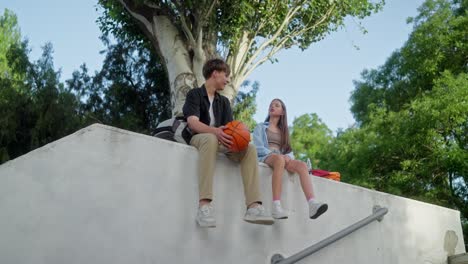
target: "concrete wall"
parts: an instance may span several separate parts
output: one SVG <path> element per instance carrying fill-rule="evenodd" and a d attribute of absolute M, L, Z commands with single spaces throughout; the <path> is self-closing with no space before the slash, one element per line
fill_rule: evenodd
<path fill-rule="evenodd" d="M 196 170 L 198 154 L 192 147 L 101 125 L 93 125 L 0 166 L 0 264 L 33 263 L 37 264 L 88 263 L 110 264 L 131 263 L 270 263 L 271 255 L 278 253 L 289 256 L 325 238 L 372 213 L 373 205 L 388 207 L 389 212 L 381 222 L 375 222 L 300 262 L 305 263 L 433 264 L 446 263 L 447 255 L 464 253 L 464 244 L 458 211 L 395 196 L 325 179 L 312 177 L 318 198 L 329 203 L 329 211 L 316 220 L 307 219 L 307 206 L 296 175 L 284 175 L 283 203 L 291 212 L 289 220 L 279 220 L 272 227 L 248 224 L 242 220 L 245 209 L 239 166 L 220 155 L 215 178 L 215 204 L 218 226 L 214 229 L 198 228 L 195 222 L 198 195 Z M 266 207 L 271 208 L 270 169 L 262 165 L 260 169 L 262 190 Z"/>

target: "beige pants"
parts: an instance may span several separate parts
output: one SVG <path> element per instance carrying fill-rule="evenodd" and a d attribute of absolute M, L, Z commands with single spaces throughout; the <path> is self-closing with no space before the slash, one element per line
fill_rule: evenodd
<path fill-rule="evenodd" d="M 243 181 L 245 200 L 247 206 L 255 202 L 260 202 L 257 154 L 255 146 L 250 143 L 247 150 L 237 153 L 229 152 L 223 145 L 219 145 L 217 137 L 213 134 L 209 133 L 200 133 L 202 134 L 197 134 L 192 137 L 190 144 L 198 149 L 199 153 L 199 167 L 198 171 L 199 177 L 199 200 L 206 199 L 213 200 L 213 180 L 216 160 L 218 151 L 219 152 L 225 153 L 229 159 L 236 162 L 240 162 L 242 179 Z"/>

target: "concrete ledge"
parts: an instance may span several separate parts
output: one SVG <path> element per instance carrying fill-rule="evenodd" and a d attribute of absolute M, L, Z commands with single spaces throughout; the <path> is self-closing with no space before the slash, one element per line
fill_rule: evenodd
<path fill-rule="evenodd" d="M 312 178 L 317 196 L 329 204 L 329 211 L 317 220 L 307 219 L 307 206 L 296 175 L 283 176 L 283 203 L 290 212 L 289 220 L 278 221 L 272 226 L 251 225 L 242 220 L 245 209 L 239 166 L 220 155 L 216 169 L 214 192 L 218 227 L 213 229 L 200 229 L 194 221 L 197 204 L 197 169 L 198 153 L 193 147 L 102 125 L 93 125 L 0 166 L 0 263 L 12 264 L 17 263 L 57 264 L 106 263 L 269 263 L 271 256 L 276 253 L 289 256 L 327 237 L 372 213 L 373 206 L 378 205 L 388 208 L 389 212 L 381 222 L 375 222 L 311 256 L 300 263 L 357 263 L 408 264 L 447 263 L 447 256 L 464 253 L 464 243 L 458 211 L 316 177 Z M 271 205 L 271 171 L 264 163 L 260 168 L 260 183 L 265 206 L 269 209 Z"/>

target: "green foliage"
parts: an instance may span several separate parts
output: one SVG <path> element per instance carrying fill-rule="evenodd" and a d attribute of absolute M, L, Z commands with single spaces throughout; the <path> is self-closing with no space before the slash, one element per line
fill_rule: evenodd
<path fill-rule="evenodd" d="M 457 208 L 464 210 L 463 201 L 467 196 L 467 192 L 462 190 L 463 183 L 468 182 L 468 143 L 467 139 L 468 131 L 468 81 L 466 73 L 455 77 L 446 71 L 436 82 L 433 90 L 414 100 L 409 107 L 397 112 L 387 111 L 383 108 L 376 108 L 371 114 L 368 122 L 364 127 L 350 129 L 338 135 L 329 149 L 321 153 L 326 166 L 336 165 L 342 173 L 344 180 L 380 190 L 435 203 L 450 206 L 460 203 Z"/>
<path fill-rule="evenodd" d="M 13 74 L 8 66 L 8 62 L 6 56 L 7 53 L 11 46 L 20 45 L 21 39 L 19 27 L 17 21 L 16 15 L 9 10 L 5 8 L 3 15 L 0 16 L 0 76 L 4 77 Z"/>
<path fill-rule="evenodd" d="M 288 1 L 268 0 L 260 1 L 243 0 L 239 1 L 220 1 L 217 14 L 212 25 L 216 25 L 215 30 L 219 32 L 219 41 L 223 46 L 228 47 L 233 51 L 240 47 L 237 46 L 245 31 L 247 31 L 251 39 L 260 38 L 274 40 L 267 46 L 274 47 L 281 43 L 286 49 L 296 45 L 303 50 L 309 47 L 311 43 L 316 42 L 322 39 L 331 32 L 336 30 L 343 25 L 344 17 L 348 15 L 360 18 L 367 16 L 378 10 L 382 7 L 383 1 L 375 4 L 368 1 L 313 1 Z M 257 50 L 258 46 L 256 46 L 248 53 L 252 53 Z M 325 23 L 318 23 L 322 19 L 326 21 Z M 295 13 L 290 12 L 295 9 L 299 10 Z M 288 16 L 292 16 L 289 20 Z"/>
<path fill-rule="evenodd" d="M 372 107 L 384 107 L 388 110 L 398 111 L 404 107 L 416 97 L 427 91 L 431 90 L 434 85 L 434 80 L 440 77 L 443 70 L 448 70 L 455 75 L 464 72 L 468 72 L 468 65 L 465 60 L 468 56 L 468 43 L 466 39 L 466 28 L 468 28 L 468 17 L 466 13 L 466 2 L 442 0 L 427 0 L 419 9 L 420 13 L 416 18 L 408 20 L 414 23 L 414 30 L 403 47 L 393 53 L 383 66 L 377 70 L 363 71 L 362 76 L 363 81 L 355 81 L 356 88 L 351 97 L 352 106 L 351 110 L 356 120 L 360 123 L 367 123 Z"/>
<path fill-rule="evenodd" d="M 93 76 L 89 75 L 85 64 L 79 71 L 74 72 L 72 78 L 66 81 L 66 85 L 60 82 L 60 73 L 54 70 L 52 44 L 46 44 L 43 48 L 43 53 L 39 61 L 31 62 L 28 55 L 29 50 L 27 42 L 12 42 L 4 53 L 0 53 L 0 58 L 6 59 L 7 74 L 0 74 L 0 164 L 69 134 L 89 124 L 98 122 L 148 134 L 152 133 L 159 121 L 168 118 L 170 113 L 169 89 L 165 72 L 159 60 L 148 47 L 148 43 L 134 39 L 117 38 L 117 43 L 112 45 L 104 36 L 103 40 L 108 47 L 102 69 Z M 10 18 L 16 18 L 13 14 L 8 13 Z"/>
<path fill-rule="evenodd" d="M 46 44 L 43 48 L 42 57 L 36 62 L 29 62 L 27 51 L 27 45 L 25 42 L 19 45 L 12 45 L 7 52 L 6 56 L 11 75 L 0 76 L 0 163 L 2 163 L 71 133 L 81 126 L 81 119 L 76 113 L 78 101 L 74 94 L 64 88 L 59 81 L 59 73 L 53 70 L 52 45 Z"/>
<path fill-rule="evenodd" d="M 310 158 L 314 166 L 319 166 L 320 162 L 317 157 L 317 154 L 327 148 L 333 137 L 332 132 L 319 118 L 314 112 L 313 114 L 305 114 L 300 116 L 293 121 L 293 124 L 291 136 L 292 148 L 297 159 L 305 161 Z"/>
<path fill-rule="evenodd" d="M 87 122 L 96 122 L 151 135 L 159 122 L 170 117 L 170 109 L 169 86 L 165 72 L 159 60 L 152 51 L 147 48 L 146 43 L 142 42 L 118 39 L 116 44 L 109 44 L 101 71 L 94 76 L 89 76 L 86 66 L 82 66 L 80 70 L 73 73 L 73 78 L 67 81 L 68 86 L 80 96 L 82 102 L 79 113 L 85 117 Z"/>
<path fill-rule="evenodd" d="M 376 144 L 375 146 L 376 135 L 365 128 L 350 128 L 343 132 L 337 133 L 337 135 L 328 146 L 317 154 L 317 157 L 320 161 L 318 165 L 321 168 L 326 168 L 327 170 L 338 171 L 341 173 L 341 179 L 342 181 L 374 189 L 379 181 L 379 178 L 375 178 L 373 171 L 375 167 L 373 163 L 375 155 L 378 151 Z"/>
<path fill-rule="evenodd" d="M 116 39 L 125 40 L 134 43 L 148 43 L 148 39 L 146 39 L 141 29 L 136 22 L 131 16 L 118 1 L 113 1 L 103 0 L 98 2 L 103 8 L 101 9 L 102 15 L 97 19 L 97 23 L 99 26 L 104 37 L 114 36 Z"/>
<path fill-rule="evenodd" d="M 389 57 L 383 66 L 376 69 L 362 71 L 362 81 L 355 82 L 355 89 L 351 98 L 352 105 L 351 109 L 358 123 L 357 127 L 351 128 L 338 134 L 327 149 L 318 155 L 324 167 L 334 166 L 341 172 L 343 181 L 456 209 L 461 211 L 465 240 L 468 234 L 467 226 L 468 204 L 468 73 L 468 47 L 466 39 L 468 26 L 467 1 L 427 0 L 419 9 L 419 15 L 408 20 L 414 24 L 414 29 L 406 43 Z"/>
<path fill-rule="evenodd" d="M 259 82 L 255 82 L 251 85 L 251 89 L 247 92 L 240 91 L 237 95 L 234 101 L 233 111 L 233 115 L 235 120 L 239 120 L 248 126 L 250 130 L 253 130 L 256 125 L 256 121 L 252 118 L 256 111 L 256 101 L 255 103 L 257 93 L 259 88 Z M 242 85 L 243 89 L 250 85 L 250 81 L 245 81 Z"/>

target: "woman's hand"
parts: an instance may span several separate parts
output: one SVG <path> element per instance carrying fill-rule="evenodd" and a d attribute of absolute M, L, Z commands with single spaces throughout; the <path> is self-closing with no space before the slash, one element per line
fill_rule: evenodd
<path fill-rule="evenodd" d="M 285 168 L 288 164 L 290 160 L 291 162 L 291 158 L 287 155 L 282 155 L 285 161 Z"/>
<path fill-rule="evenodd" d="M 232 144 L 232 136 L 225 133 L 224 132 L 225 126 L 221 126 L 217 128 L 216 127 L 215 134 L 219 143 L 224 145 L 225 147 L 230 148 Z"/>

